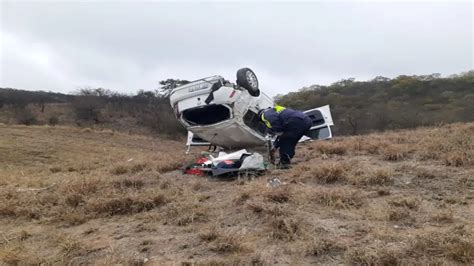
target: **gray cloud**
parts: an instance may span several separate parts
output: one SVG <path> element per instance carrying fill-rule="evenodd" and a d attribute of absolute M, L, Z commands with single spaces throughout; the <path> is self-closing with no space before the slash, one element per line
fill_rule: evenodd
<path fill-rule="evenodd" d="M 473 2 L 397 3 L 320 2 L 310 3 L 241 3 L 97 2 L 46 2 L 28 3 L 2 2 L 1 19 L 2 44 L 0 85 L 28 89 L 41 89 L 67 92 L 82 86 L 99 86 L 125 92 L 134 92 L 138 89 L 154 89 L 159 80 L 171 77 L 189 79 L 216 74 L 221 74 L 233 80 L 238 67 L 247 66 L 254 68 L 265 91 L 272 95 L 286 92 L 313 84 L 328 84 L 343 78 L 367 79 L 379 75 L 393 77 L 402 74 L 456 73 L 473 68 Z"/>

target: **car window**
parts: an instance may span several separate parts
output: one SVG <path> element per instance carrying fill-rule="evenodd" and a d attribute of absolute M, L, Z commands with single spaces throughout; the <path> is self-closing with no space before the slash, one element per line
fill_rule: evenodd
<path fill-rule="evenodd" d="M 325 139 L 330 138 L 332 137 L 331 132 L 329 127 L 321 127 L 323 128 L 311 129 L 309 134 L 307 135 L 312 139 Z"/>
<path fill-rule="evenodd" d="M 324 118 L 322 114 L 319 110 L 311 110 L 313 111 L 308 111 L 304 113 L 312 120 L 312 126 L 318 126 L 324 124 L 325 122 Z"/>
<path fill-rule="evenodd" d="M 244 124 L 259 134 L 263 136 L 266 134 L 267 129 L 266 127 L 261 121 L 258 117 L 257 113 L 253 112 L 252 110 L 248 110 L 244 116 L 243 118 Z"/>

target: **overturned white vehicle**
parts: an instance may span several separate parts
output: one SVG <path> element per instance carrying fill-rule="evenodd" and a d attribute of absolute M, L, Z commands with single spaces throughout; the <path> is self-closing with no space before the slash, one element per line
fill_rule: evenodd
<path fill-rule="evenodd" d="M 274 106 L 274 101 L 259 89 L 257 77 L 253 71 L 248 68 L 241 68 L 237 73 L 237 80 L 236 84 L 230 82 L 219 76 L 213 76 L 197 80 L 176 88 L 171 92 L 170 101 L 177 118 L 189 132 L 187 146 L 200 145 L 205 143 L 231 149 L 252 147 L 265 145 L 266 141 L 267 129 L 257 116 L 259 110 Z M 313 123 L 309 134 L 301 140 L 318 139 L 327 139 L 332 137 L 331 128 L 333 124 L 329 106 L 325 106 L 305 111 L 305 113 L 311 118 Z"/>

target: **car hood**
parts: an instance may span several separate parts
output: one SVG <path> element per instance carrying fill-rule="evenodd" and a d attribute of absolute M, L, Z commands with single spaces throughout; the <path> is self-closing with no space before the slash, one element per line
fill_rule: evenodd
<path fill-rule="evenodd" d="M 192 132 L 201 138 L 211 143 L 222 147 L 234 149 L 236 148 L 251 147 L 260 146 L 265 143 L 265 138 L 259 135 L 242 123 L 235 119 L 231 119 L 220 123 L 212 125 L 206 126 L 194 126 L 187 129 Z"/>

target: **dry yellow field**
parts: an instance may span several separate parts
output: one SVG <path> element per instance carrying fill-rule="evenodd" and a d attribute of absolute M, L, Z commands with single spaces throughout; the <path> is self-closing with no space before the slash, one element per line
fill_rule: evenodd
<path fill-rule="evenodd" d="M 178 170 L 186 162 L 192 161 L 197 155 L 184 156 L 184 143 L 142 136 L 68 127 L 26 126 L 0 125 L 0 264 L 171 264 L 385 264 L 473 264 L 474 257 L 474 123 L 469 123 L 351 137 L 334 138 L 330 141 L 305 144 L 298 148 L 295 166 L 290 170 L 274 170 L 256 179 L 222 180 L 181 174 Z M 277 188 L 266 187 L 267 179 L 277 177 L 285 183 Z"/>

